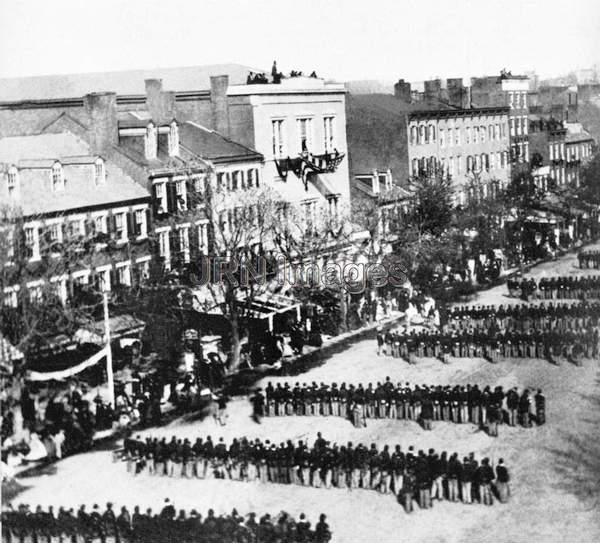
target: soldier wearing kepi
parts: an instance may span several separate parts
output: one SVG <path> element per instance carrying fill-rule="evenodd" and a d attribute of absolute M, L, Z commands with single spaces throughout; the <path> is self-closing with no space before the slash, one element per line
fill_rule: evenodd
<path fill-rule="evenodd" d="M 536 421 L 538 425 L 546 424 L 545 423 L 546 418 L 545 413 L 545 406 L 546 400 L 543 394 L 541 389 L 538 389 L 536 396 L 535 394 L 536 417 Z"/>

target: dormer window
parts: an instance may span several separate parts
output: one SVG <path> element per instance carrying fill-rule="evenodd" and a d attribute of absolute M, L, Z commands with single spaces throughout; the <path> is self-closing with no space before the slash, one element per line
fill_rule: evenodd
<path fill-rule="evenodd" d="M 96 185 L 104 185 L 106 178 L 105 166 L 104 161 L 99 157 L 94 164 L 94 180 Z"/>
<path fill-rule="evenodd" d="M 52 167 L 51 173 L 52 185 L 52 190 L 55 192 L 64 191 L 65 185 L 64 174 L 62 166 L 58 161 Z"/>
<path fill-rule="evenodd" d="M 146 159 L 151 160 L 156 159 L 157 155 L 157 131 L 155 126 L 151 121 L 147 126 L 145 140 L 145 153 Z"/>
<path fill-rule="evenodd" d="M 169 156 L 179 156 L 179 139 L 178 126 L 175 120 L 170 123 L 168 138 L 168 150 Z"/>
<path fill-rule="evenodd" d="M 8 171 L 7 178 L 7 182 L 8 194 L 9 198 L 15 198 L 18 193 L 18 172 L 17 168 L 13 166 Z"/>

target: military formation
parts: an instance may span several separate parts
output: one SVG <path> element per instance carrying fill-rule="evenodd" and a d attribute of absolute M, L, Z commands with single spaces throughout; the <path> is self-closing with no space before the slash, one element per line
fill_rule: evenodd
<path fill-rule="evenodd" d="M 506 282 L 510 297 L 519 297 L 530 300 L 535 298 L 544 300 L 555 299 L 595 299 L 600 298 L 600 276 L 588 276 L 584 277 L 564 276 L 556 276 L 548 278 L 543 277 L 538 281 L 532 278 L 520 278 L 510 279 Z"/>
<path fill-rule="evenodd" d="M 532 421 L 539 425 L 546 423 L 546 399 L 540 388 L 534 396 L 528 389 L 520 391 L 515 387 L 505 392 L 502 386 L 495 387 L 474 385 L 454 386 L 428 385 L 394 384 L 388 376 L 384 382 L 370 383 L 366 386 L 341 383 L 339 387 L 337 383 L 327 384 L 314 382 L 310 385 L 297 383 L 293 387 L 288 383 L 267 384 L 264 396 L 259 388 L 253 401 L 255 410 L 261 411 L 254 416 L 335 416 L 350 419 L 356 427 L 366 426 L 366 419 L 402 419 L 420 422 L 425 429 L 431 429 L 431 421 L 443 421 L 457 423 L 471 423 L 488 430 L 491 435 L 497 435 L 497 426 L 505 422 L 512 426 L 532 427 Z"/>
<path fill-rule="evenodd" d="M 456 330 L 450 333 L 445 333 L 431 330 L 388 332 L 385 336 L 380 332 L 377 337 L 377 353 L 387 355 L 406 360 L 410 364 L 417 364 L 418 358 L 429 357 L 439 358 L 445 363 L 450 363 L 451 358 L 464 358 L 483 357 L 494 363 L 498 363 L 504 358 L 542 358 L 559 365 L 563 359 L 581 366 L 583 359 L 598 356 L 598 329 L 569 330 L 565 331 L 555 330 L 541 331 L 533 328 L 526 332 L 510 331 L 501 332 L 483 328 L 474 329 Z"/>
<path fill-rule="evenodd" d="M 89 511 L 84 504 L 76 511 L 60 507 L 56 513 L 51 506 L 45 511 L 39 506 L 32 511 L 28 505 L 19 505 L 16 510 L 9 506 L 2 511 L 2 543 L 14 543 L 52 541 L 64 543 L 84 543 L 95 541 L 106 543 L 211 543 L 252 543 L 277 541 L 295 543 L 327 543 L 332 537 L 325 515 L 321 515 L 314 529 L 303 513 L 298 520 L 283 511 L 277 517 L 266 514 L 259 518 L 254 512 L 242 517 L 234 508 L 231 514 L 217 516 L 211 508 L 204 518 L 195 509 L 188 513 L 184 510 L 177 511 L 167 498 L 162 509 L 155 513 L 150 507 L 143 512 L 136 505 L 131 512 L 124 506 L 117 512 L 111 503 L 107 503 L 103 512 L 96 503 Z"/>
<path fill-rule="evenodd" d="M 586 250 L 578 253 L 577 257 L 579 263 L 579 267 L 583 269 L 589 269 L 591 268 L 596 269 L 600 269 L 600 250 Z"/>
<path fill-rule="evenodd" d="M 433 499 L 492 505 L 496 497 L 502 503 L 507 501 L 509 494 L 509 473 L 501 458 L 495 468 L 487 457 L 477 461 L 472 453 L 461 458 L 457 453 L 416 450 L 411 446 L 405 452 L 400 445 L 377 447 L 374 443 L 369 446 L 348 442 L 346 446 L 328 442 L 319 432 L 312 447 L 303 441 L 274 444 L 267 440 L 234 439 L 229 447 L 221 437 L 218 442 L 213 442 L 211 437 L 199 438 L 193 443 L 189 439 L 165 438 L 127 439 L 122 456 L 130 473 L 160 476 L 206 479 L 211 478 L 263 483 L 290 484 L 316 488 L 363 489 L 396 496 L 407 512 L 412 512 L 414 500 L 424 509 L 431 508 Z"/>

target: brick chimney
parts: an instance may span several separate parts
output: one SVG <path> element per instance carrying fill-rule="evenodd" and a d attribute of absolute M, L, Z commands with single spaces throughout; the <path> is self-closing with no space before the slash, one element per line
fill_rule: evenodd
<path fill-rule="evenodd" d="M 170 122 L 176 116 L 175 105 L 175 94 L 171 91 L 163 91 L 162 79 L 145 79 L 146 105 L 152 119 L 157 123 Z"/>
<path fill-rule="evenodd" d="M 229 118 L 227 92 L 229 81 L 228 75 L 222 75 L 220 76 L 213 76 L 210 78 L 211 84 L 211 106 L 212 128 L 222 135 L 227 137 L 230 135 Z"/>
<path fill-rule="evenodd" d="M 407 103 L 411 103 L 411 86 L 410 82 L 406 82 L 404 79 L 400 79 L 394 86 L 394 94 L 396 98 L 401 100 Z"/>
<path fill-rule="evenodd" d="M 113 92 L 90 93 L 84 96 L 84 107 L 89 117 L 90 135 L 90 146 L 93 154 L 104 154 L 109 147 L 118 144 L 118 133 L 117 114 L 116 93 Z"/>

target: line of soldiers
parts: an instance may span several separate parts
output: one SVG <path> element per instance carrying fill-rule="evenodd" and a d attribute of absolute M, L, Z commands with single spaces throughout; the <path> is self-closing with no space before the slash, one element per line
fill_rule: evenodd
<path fill-rule="evenodd" d="M 363 489 L 396 496 L 403 504 L 407 512 L 413 511 L 413 499 L 424 509 L 431 507 L 432 499 L 481 503 L 492 505 L 494 493 L 502 503 L 508 501 L 508 471 L 500 458 L 495 471 L 488 458 L 477 461 L 473 453 L 461 459 L 457 453 L 449 454 L 445 451 L 439 454 L 432 448 L 426 455 L 421 449 L 416 453 L 412 445 L 405 453 L 399 444 L 392 449 L 387 444 L 380 449 L 373 443 L 368 447 L 360 443 L 354 447 L 352 442 L 340 446 L 325 440 L 319 432 L 312 448 L 302 441 L 295 444 L 290 440 L 278 445 L 267 440 L 234 439 L 228 448 L 221 437 L 215 444 L 209 435 L 204 439 L 198 437 L 195 443 L 173 437 L 168 443 L 165 438 L 129 439 L 125 444 L 124 458 L 129 472 L 175 477 L 228 479 L 250 482 L 292 484 L 316 488 Z"/>
<path fill-rule="evenodd" d="M 410 364 L 416 364 L 418 358 L 429 357 L 439 358 L 445 363 L 450 363 L 450 357 L 459 358 L 483 357 L 494 363 L 498 363 L 503 358 L 542 358 L 558 365 L 563 358 L 580 366 L 584 358 L 595 358 L 598 354 L 598 330 L 591 328 L 581 330 L 555 331 L 541 331 L 533 328 L 526 332 L 511 331 L 495 332 L 489 328 L 482 327 L 473 329 L 445 333 L 429 330 L 423 330 L 416 332 L 393 333 L 389 343 L 382 333 L 377 334 L 378 354 L 388 354 L 396 358 L 402 358 Z"/>
<path fill-rule="evenodd" d="M 293 389 L 289 383 L 273 385 L 270 381 L 265 389 L 266 409 L 262 412 L 267 416 L 337 416 L 350 419 L 356 427 L 366 426 L 366 419 L 403 419 L 421 422 L 425 429 L 431 429 L 431 421 L 445 421 L 457 423 L 472 423 L 483 428 L 487 427 L 491 435 L 497 435 L 497 425 L 505 421 L 512 426 L 519 424 L 525 427 L 531 427 L 533 418 L 539 426 L 545 423 L 546 399 L 540 388 L 533 398 L 528 388 L 521 392 L 515 387 L 505 392 L 500 385 L 493 389 L 489 386 L 480 389 L 478 385 L 454 386 L 428 385 L 393 384 L 389 376 L 383 383 L 353 386 L 343 383 L 338 387 L 337 383 L 328 384 L 312 382 L 310 386 L 296 382 Z"/>
<path fill-rule="evenodd" d="M 600 318 L 600 301 L 591 303 L 542 303 L 538 305 L 527 305 L 523 304 L 491 306 L 466 306 L 454 307 L 446 313 L 442 330 L 446 332 L 457 329 L 462 330 L 477 327 L 489 328 L 493 331 L 510 329 L 524 331 L 534 328 L 540 330 L 579 330 L 590 327 L 598 327 Z"/>
<path fill-rule="evenodd" d="M 577 256 L 580 268 L 588 268 L 600 269 L 600 250 L 587 250 L 579 252 Z"/>
<path fill-rule="evenodd" d="M 117 514 L 111 503 L 107 503 L 105 511 L 101 511 L 97 504 L 88 512 L 83 504 L 76 513 L 71 509 L 60 507 L 56 514 L 51 506 L 46 512 L 39 506 L 33 511 L 26 505 L 20 504 L 16 510 L 9 506 L 2 511 L 2 543 L 42 542 L 81 543 L 91 541 L 100 541 L 104 543 L 130 542 L 149 543 L 249 543 L 277 541 L 295 543 L 324 543 L 332 539 L 325 515 L 321 514 L 314 531 L 303 513 L 298 520 L 283 511 L 275 516 L 266 514 L 258 519 L 254 512 L 242 517 L 234 508 L 231 514 L 216 516 L 212 508 L 204 518 L 194 509 L 188 514 L 184 509 L 178 512 L 170 501 L 166 498 L 163 509 L 156 514 L 149 508 L 142 513 L 139 506 L 135 506 L 131 514 L 124 505 Z"/>
<path fill-rule="evenodd" d="M 536 297 L 540 299 L 569 299 L 592 298 L 600 298 L 600 276 L 575 277 L 571 276 L 555 276 L 548 278 L 543 277 L 537 282 L 532 278 L 528 279 L 524 278 L 508 279 L 507 285 L 510 296 L 527 298 Z"/>

